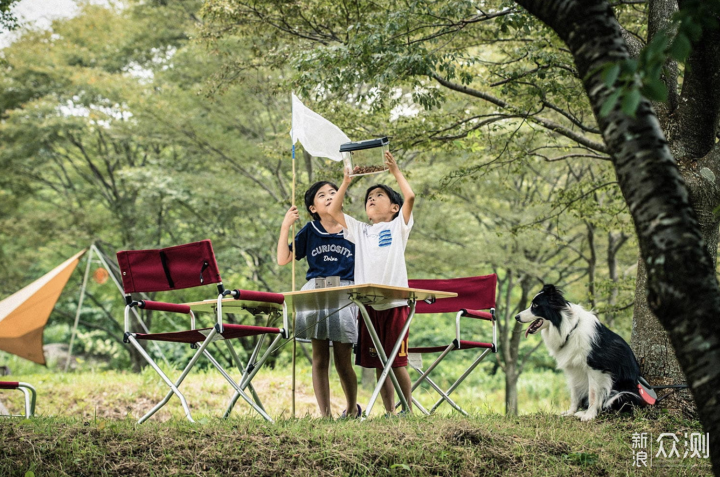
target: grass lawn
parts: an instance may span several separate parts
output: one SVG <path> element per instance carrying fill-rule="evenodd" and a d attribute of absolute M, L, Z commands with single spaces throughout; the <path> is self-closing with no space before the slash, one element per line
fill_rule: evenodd
<path fill-rule="evenodd" d="M 684 436 L 700 431 L 699 423 L 682 420 L 664 413 L 641 411 L 632 416 L 605 415 L 590 424 L 556 416 L 568 404 L 563 376 L 550 372 L 523 374 L 519 387 L 520 417 L 505 418 L 501 376 L 473 375 L 471 384 L 452 396 L 472 414 L 468 418 L 451 412 L 448 405 L 441 406 L 439 415 L 385 419 L 376 405 L 368 422 L 317 419 L 308 366 L 298 367 L 297 420 L 290 417 L 291 378 L 287 369 L 265 370 L 254 383 L 275 424 L 269 424 L 249 413 L 246 405 L 240 400 L 230 420 L 218 419 L 232 391 L 217 372 L 201 372 L 190 376 L 182 387 L 198 424 L 185 422 L 179 401 L 174 398 L 146 424 L 137 425 L 134 421 L 163 396 L 167 388 L 150 369 L 139 375 L 116 372 L 46 373 L 11 377 L 34 385 L 38 391 L 37 419 L 0 419 L 0 475 L 302 475 L 528 475 L 711 475 L 708 459 L 688 458 L 676 467 L 633 468 L 632 434 L 647 432 L 651 441 L 665 431 L 679 435 L 681 456 Z M 0 397 L 8 410 L 19 413 L 23 401 L 18 391 L 2 391 Z M 338 416 L 344 406 L 338 382 L 332 379 L 333 413 Z M 432 393 L 423 389 L 415 395 L 427 406 L 434 402 Z M 369 391 L 361 388 L 359 401 L 363 407 L 369 398 Z"/>

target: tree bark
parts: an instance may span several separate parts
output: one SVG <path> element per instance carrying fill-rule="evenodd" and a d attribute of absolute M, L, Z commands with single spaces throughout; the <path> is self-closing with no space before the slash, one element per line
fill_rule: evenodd
<path fill-rule="evenodd" d="M 720 294 L 713 261 L 707 251 L 696 215 L 690 203 L 690 195 L 662 131 L 657 117 L 649 101 L 642 99 L 634 117 L 625 115 L 618 104 L 605 118 L 599 114 L 602 104 L 616 89 L 605 85 L 601 73 L 605 65 L 630 58 L 621 29 L 608 2 L 599 0 L 515 0 L 552 28 L 567 45 L 573 57 L 613 162 L 619 185 L 627 203 L 635 225 L 642 259 L 647 271 L 648 306 L 668 332 L 680 364 L 688 379 L 704 429 L 710 436 L 710 452 L 715 473 L 720 475 L 720 320 L 716 319 L 720 309 Z"/>
<path fill-rule="evenodd" d="M 720 204 L 720 196 L 715 178 L 718 173 L 718 159 L 707 151 L 712 150 L 717 122 L 718 106 L 706 107 L 713 102 L 712 73 L 714 67 L 707 57 L 719 53 L 716 48 L 699 43 L 688 61 L 687 78 L 683 85 L 683 93 L 681 98 L 677 89 L 678 64 L 669 60 L 662 79 L 668 90 L 668 101 L 664 103 L 653 103 L 663 130 L 668 139 L 670 150 L 678 162 L 680 172 L 688 188 L 690 202 L 696 214 L 710 259 L 716 264 L 718 235 L 718 221 L 714 211 Z M 685 384 L 686 380 L 665 331 L 655 315 L 648 308 L 645 288 L 646 270 L 639 259 L 631 344 L 640 363 L 642 373 L 652 385 Z M 653 0 L 649 6 L 648 31 L 648 43 L 662 30 L 667 31 L 672 16 L 678 9 L 677 0 Z M 666 408 L 681 411 L 687 418 L 696 416 L 696 408 L 689 391 L 683 390 L 672 394 L 661 405 Z M 717 41 L 717 34 L 705 33 L 709 40 Z"/>
<path fill-rule="evenodd" d="M 591 309 L 596 309 L 596 283 L 595 279 L 597 263 L 597 255 L 595 245 L 595 225 L 586 220 L 587 237 L 590 256 L 588 260 L 588 292 L 590 300 L 590 305 Z"/>
<path fill-rule="evenodd" d="M 642 257 L 638 262 L 638 270 L 636 280 L 635 301 L 631 339 L 631 346 L 639 362 L 641 374 L 654 386 L 685 384 L 686 380 L 666 331 L 650 309 L 647 300 L 647 274 Z M 663 407 L 681 412 L 687 418 L 697 418 L 697 411 L 690 392 L 686 390 L 678 390 L 671 393 L 662 403 Z M 661 396 L 668 391 L 659 390 L 658 395 Z"/>
<path fill-rule="evenodd" d="M 509 302 L 514 287 L 512 271 L 508 271 L 506 294 L 506 301 L 503 324 L 500 329 L 501 352 L 498 360 L 502 359 L 502 368 L 505 374 L 505 414 L 514 416 L 518 414 L 518 406 L 517 383 L 522 370 L 523 363 L 520 363 L 519 351 L 520 343 L 523 333 L 523 325 L 514 320 L 514 313 L 510 312 Z M 521 296 L 518 305 L 519 310 L 526 309 L 531 283 L 529 275 L 523 275 L 520 280 Z"/>
<path fill-rule="evenodd" d="M 506 367 L 505 374 L 505 387 L 506 391 L 505 396 L 505 414 L 511 416 L 516 416 L 518 413 L 518 403 L 517 384 L 519 376 L 516 365 L 516 361 L 510 361 Z"/>

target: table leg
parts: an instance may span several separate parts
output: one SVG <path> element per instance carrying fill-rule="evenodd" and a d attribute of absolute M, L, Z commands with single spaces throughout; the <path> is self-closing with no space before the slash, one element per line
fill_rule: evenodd
<path fill-rule="evenodd" d="M 384 366 L 383 370 L 365 411 L 365 417 L 360 420 L 364 420 L 370 413 L 380 391 L 389 374 L 394 387 L 405 410 L 410 408 L 395 375 L 391 370 L 394 360 L 398 353 L 404 337 L 408 330 L 411 322 L 414 316 L 415 308 L 415 300 L 410 300 L 410 312 L 400 335 L 391 352 L 390 357 L 386 356 L 384 349 L 368 315 L 364 304 L 354 297 L 350 299 L 357 304 L 377 351 L 379 357 Z"/>

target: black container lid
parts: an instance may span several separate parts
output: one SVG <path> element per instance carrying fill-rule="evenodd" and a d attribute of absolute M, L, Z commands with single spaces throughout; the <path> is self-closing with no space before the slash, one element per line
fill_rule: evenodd
<path fill-rule="evenodd" d="M 347 152 L 368 149 L 381 147 L 389 144 L 389 140 L 386 136 L 381 138 L 368 140 L 356 142 L 345 143 L 340 146 L 340 152 Z"/>

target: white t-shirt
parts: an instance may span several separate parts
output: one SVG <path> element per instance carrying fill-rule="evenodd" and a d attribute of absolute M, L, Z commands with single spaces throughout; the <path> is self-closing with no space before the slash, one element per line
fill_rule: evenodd
<path fill-rule="evenodd" d="M 403 287 L 408 287 L 407 271 L 404 254 L 408 238 L 414 222 L 411 212 L 409 223 L 405 224 L 402 208 L 396 218 L 389 222 L 384 222 L 371 225 L 357 220 L 344 213 L 345 222 L 347 226 L 343 231 L 346 239 L 355 244 L 355 261 L 354 270 L 355 284 L 373 284 Z M 407 306 L 407 301 L 400 299 L 381 305 L 372 305 L 375 310 L 384 310 L 396 307 Z"/>

